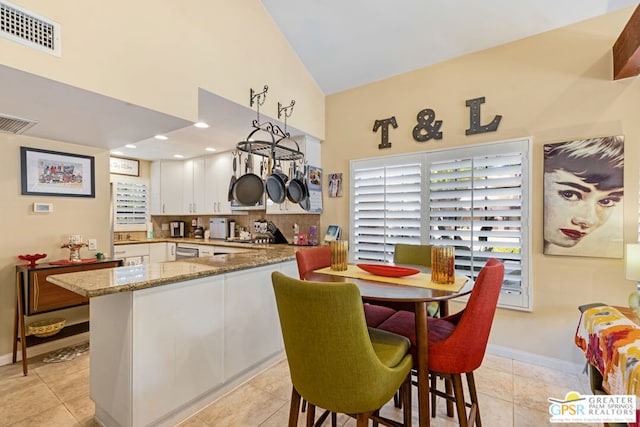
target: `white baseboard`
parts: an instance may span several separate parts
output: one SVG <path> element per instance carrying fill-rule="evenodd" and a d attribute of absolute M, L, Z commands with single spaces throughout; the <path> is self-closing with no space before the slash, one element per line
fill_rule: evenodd
<path fill-rule="evenodd" d="M 487 347 L 487 353 L 490 354 L 540 366 L 546 367 L 563 371 L 580 374 L 584 368 L 584 364 L 576 364 L 562 360 L 501 346 L 489 344 Z M 69 346 L 77 345 L 89 341 L 89 331 L 57 340 L 34 346 L 28 348 L 28 356 L 32 357 L 60 349 Z M 12 353 L 0 355 L 0 366 L 7 365 L 12 363 Z M 21 352 L 19 348 L 17 361 L 22 361 Z"/>
<path fill-rule="evenodd" d="M 571 373 L 581 374 L 584 369 L 584 364 L 577 364 L 563 360 L 549 357 L 501 346 L 488 344 L 486 353 L 512 359 L 518 361 Z"/>
<path fill-rule="evenodd" d="M 29 358 L 54 351 L 66 347 L 80 344 L 89 341 L 90 332 L 83 332 L 85 333 L 78 334 L 41 344 L 28 347 L 27 352 Z M 12 363 L 12 352 L 4 355 L 0 355 L 0 366 L 7 365 Z M 17 361 L 22 361 L 22 352 L 18 346 Z"/>

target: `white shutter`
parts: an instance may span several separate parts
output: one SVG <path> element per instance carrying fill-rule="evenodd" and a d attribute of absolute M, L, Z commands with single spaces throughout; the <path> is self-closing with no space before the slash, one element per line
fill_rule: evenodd
<path fill-rule="evenodd" d="M 351 170 L 351 194 L 352 200 L 351 231 L 351 252 L 354 260 L 379 261 L 386 262 L 392 260 L 395 244 L 400 243 L 421 244 L 421 180 L 422 162 L 413 155 L 405 158 L 397 158 L 384 164 L 377 160 L 363 160 L 353 162 Z"/>
<path fill-rule="evenodd" d="M 438 152 L 429 157 L 429 241 L 431 245 L 455 246 L 456 250 L 456 270 L 461 274 L 465 274 L 475 278 L 487 259 L 493 257 L 502 261 L 505 266 L 505 277 L 502 290 L 501 304 L 529 308 L 528 269 L 523 255 L 528 252 L 527 223 L 528 200 L 525 196 L 526 186 L 523 180 L 528 172 L 527 159 L 528 141 L 519 141 L 493 146 L 455 149 Z"/>
<path fill-rule="evenodd" d="M 114 182 L 114 231 L 145 231 L 148 215 L 147 211 L 148 203 L 148 186 L 144 184 L 128 182 Z"/>
<path fill-rule="evenodd" d="M 500 307 L 531 309 L 531 289 L 529 283 L 529 169 L 529 139 L 497 143 L 371 159 L 350 161 L 350 253 L 354 261 L 392 262 L 395 243 L 401 243 L 455 246 L 456 250 L 456 271 L 475 279 L 488 258 L 495 257 L 505 264 L 505 277 L 499 302 Z"/>

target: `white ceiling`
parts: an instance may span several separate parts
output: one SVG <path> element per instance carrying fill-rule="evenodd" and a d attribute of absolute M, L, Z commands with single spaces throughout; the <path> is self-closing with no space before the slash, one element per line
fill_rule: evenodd
<path fill-rule="evenodd" d="M 564 26 L 638 3 L 632 0 L 405 0 L 261 0 L 265 7 L 325 94 L 330 94 L 413 70 Z"/>
<path fill-rule="evenodd" d="M 502 44 L 636 4 L 638 0 L 486 0 L 481 2 L 468 0 L 260 0 L 324 92 L 328 94 L 359 86 L 466 54 Z M 151 160 L 173 158 L 174 153 L 189 158 L 207 154 L 205 147 L 215 147 L 219 152 L 231 150 L 250 133 L 252 120 L 256 118 L 255 110 L 201 90 L 199 98 L 199 120 L 210 124 L 209 129 L 196 129 L 187 121 L 0 65 L 0 113 L 38 121 L 36 125 L 26 131 L 27 135 L 122 151 L 123 156 Z M 152 137 L 158 133 L 170 137 L 166 142 Z M 300 130 L 288 127 L 292 136 L 302 135 Z M 126 143 L 137 145 L 135 149 L 125 148 Z"/>

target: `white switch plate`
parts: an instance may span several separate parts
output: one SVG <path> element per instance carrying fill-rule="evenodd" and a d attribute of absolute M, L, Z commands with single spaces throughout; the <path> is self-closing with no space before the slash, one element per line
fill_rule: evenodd
<path fill-rule="evenodd" d="M 69 235 L 69 242 L 72 243 L 81 243 L 82 241 L 82 235 L 76 234 L 72 235 Z"/>
<path fill-rule="evenodd" d="M 88 239 L 88 249 L 91 250 L 97 250 L 97 239 Z"/>

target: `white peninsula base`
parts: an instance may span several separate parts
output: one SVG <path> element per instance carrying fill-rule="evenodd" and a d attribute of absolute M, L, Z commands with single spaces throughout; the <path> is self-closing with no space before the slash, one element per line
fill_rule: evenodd
<path fill-rule="evenodd" d="M 216 275 L 130 292 L 122 292 L 90 299 L 90 394 L 95 403 L 95 417 L 106 426 L 131 427 L 153 425 L 173 425 L 207 405 L 227 391 L 284 357 L 282 340 L 270 274 L 276 270 L 297 278 L 297 269 L 295 261 L 281 263 Z"/>

